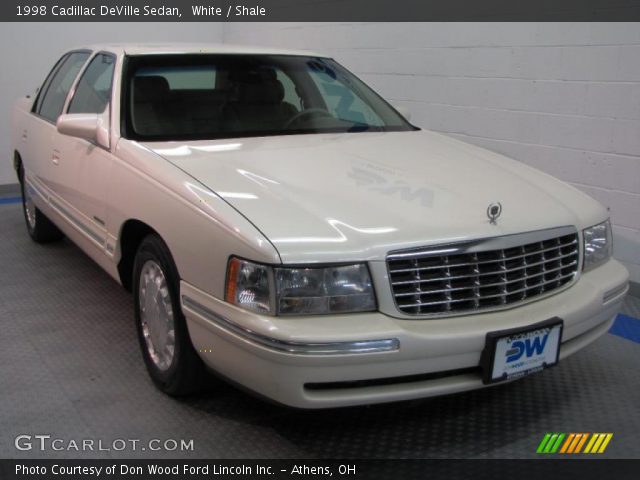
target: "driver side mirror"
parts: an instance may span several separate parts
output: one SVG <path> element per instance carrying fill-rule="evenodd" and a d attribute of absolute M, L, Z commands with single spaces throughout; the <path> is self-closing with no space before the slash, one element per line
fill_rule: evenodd
<path fill-rule="evenodd" d="M 83 139 L 107 149 L 109 148 L 109 133 L 107 123 L 102 115 L 89 113 L 74 113 L 60 115 L 56 123 L 57 131 L 61 134 Z"/>

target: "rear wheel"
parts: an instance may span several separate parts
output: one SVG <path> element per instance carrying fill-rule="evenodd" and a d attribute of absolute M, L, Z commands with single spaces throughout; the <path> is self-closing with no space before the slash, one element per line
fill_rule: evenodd
<path fill-rule="evenodd" d="M 65 236 L 35 205 L 33 199 L 33 194 L 30 187 L 25 182 L 23 172 L 21 168 L 20 173 L 20 181 L 22 200 L 23 211 L 27 229 L 30 237 L 37 243 L 47 243 L 61 240 Z"/>
<path fill-rule="evenodd" d="M 179 288 L 179 277 L 174 262 L 166 245 L 157 235 L 153 234 L 146 237 L 142 242 L 135 257 L 133 285 L 136 326 L 143 357 L 149 374 L 156 385 L 165 393 L 177 396 L 192 393 L 203 389 L 207 377 L 204 365 L 191 343 L 184 316 L 180 308 L 178 292 Z"/>

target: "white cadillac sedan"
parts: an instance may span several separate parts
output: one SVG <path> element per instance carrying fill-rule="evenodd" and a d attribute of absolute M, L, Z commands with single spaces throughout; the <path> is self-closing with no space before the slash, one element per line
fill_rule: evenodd
<path fill-rule="evenodd" d="M 586 195 L 545 174 L 497 154 L 415 126 L 345 68 L 326 56 L 301 52 L 219 46 L 98 46 L 71 50 L 59 59 L 35 96 L 18 99 L 13 112 L 13 161 L 22 188 L 25 223 L 32 240 L 46 243 L 67 236 L 134 295 L 136 323 L 142 354 L 151 378 L 161 390 L 174 396 L 193 392 L 204 384 L 208 369 L 276 402 L 306 409 L 404 400 L 469 390 L 516 379 L 552 366 L 607 332 L 628 289 L 628 272 L 613 258 L 609 211 Z"/>

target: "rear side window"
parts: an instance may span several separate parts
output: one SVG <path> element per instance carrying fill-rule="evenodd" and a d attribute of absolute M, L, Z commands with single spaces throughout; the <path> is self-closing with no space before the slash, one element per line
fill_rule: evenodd
<path fill-rule="evenodd" d="M 103 113 L 110 100 L 115 59 L 112 55 L 104 54 L 97 54 L 90 63 L 82 75 L 77 85 L 76 90 L 69 106 L 68 113 Z"/>
<path fill-rule="evenodd" d="M 37 102 L 35 112 L 46 119 L 55 122 L 62 111 L 66 98 L 73 83 L 76 77 L 89 56 L 89 52 L 73 52 L 68 55 L 59 62 L 59 65 L 46 81 L 41 92 Z"/>

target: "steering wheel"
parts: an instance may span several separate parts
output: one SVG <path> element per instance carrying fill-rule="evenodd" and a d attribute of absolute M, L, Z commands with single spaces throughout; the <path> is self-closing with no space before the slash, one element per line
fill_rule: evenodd
<path fill-rule="evenodd" d="M 292 125 L 299 122 L 303 119 L 309 119 L 315 116 L 324 117 L 334 117 L 331 113 L 324 109 L 320 108 L 311 108 L 304 110 L 297 113 L 292 117 L 286 121 L 283 127 L 284 129 L 288 129 Z"/>

